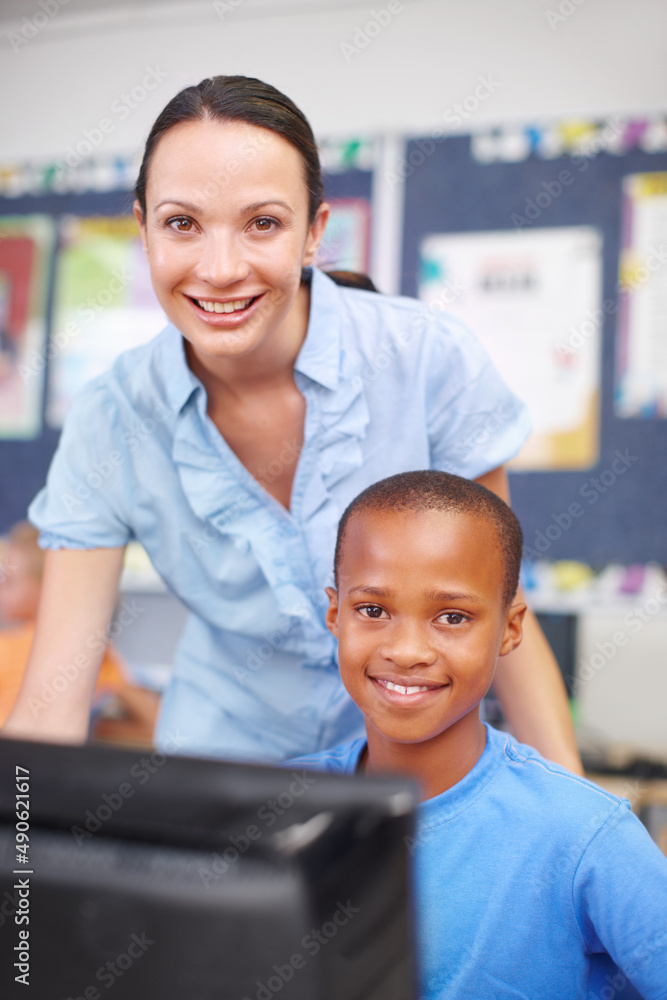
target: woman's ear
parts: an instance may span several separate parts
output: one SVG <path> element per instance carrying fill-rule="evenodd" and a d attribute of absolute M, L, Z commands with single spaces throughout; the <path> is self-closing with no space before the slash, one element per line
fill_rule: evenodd
<path fill-rule="evenodd" d="M 312 263 L 315 257 L 326 227 L 330 212 L 330 207 L 328 203 L 324 202 L 318 208 L 315 218 L 309 227 L 302 262 L 302 266 L 306 266 Z"/>
<path fill-rule="evenodd" d="M 133 212 L 139 228 L 143 247 L 145 253 L 148 253 L 145 222 L 143 213 L 139 201 L 135 200 L 133 204 Z"/>
<path fill-rule="evenodd" d="M 523 633 L 522 626 L 523 620 L 526 610 L 526 605 L 523 603 L 514 603 L 507 610 L 506 620 L 499 652 L 500 656 L 506 655 L 516 648 L 521 642 Z"/>
<path fill-rule="evenodd" d="M 329 606 L 325 616 L 325 620 L 328 630 L 338 639 L 338 597 L 337 592 L 334 588 L 326 587 L 326 592 L 329 599 Z"/>

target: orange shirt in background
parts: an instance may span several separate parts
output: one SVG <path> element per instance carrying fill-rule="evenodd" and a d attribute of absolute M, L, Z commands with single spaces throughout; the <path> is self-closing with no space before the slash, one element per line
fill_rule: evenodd
<path fill-rule="evenodd" d="M 32 643 L 35 626 L 33 621 L 25 624 L 0 629 L 0 727 L 4 724 L 18 694 Z M 114 654 L 108 647 L 101 665 L 95 692 L 96 696 L 106 692 L 117 693 L 127 685 L 125 674 L 119 659 Z"/>

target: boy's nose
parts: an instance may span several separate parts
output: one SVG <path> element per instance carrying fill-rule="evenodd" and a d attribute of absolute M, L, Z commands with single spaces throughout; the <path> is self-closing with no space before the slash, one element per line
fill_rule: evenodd
<path fill-rule="evenodd" d="M 421 665 L 428 666 L 433 664 L 437 657 L 437 652 L 426 630 L 416 624 L 406 623 L 392 629 L 386 637 L 381 649 L 383 658 L 392 662 L 399 667 L 407 669 Z"/>

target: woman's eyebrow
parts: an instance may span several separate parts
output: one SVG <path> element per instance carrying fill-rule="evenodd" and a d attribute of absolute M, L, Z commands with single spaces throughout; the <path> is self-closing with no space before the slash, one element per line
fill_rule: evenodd
<path fill-rule="evenodd" d="M 171 205 L 178 206 L 192 212 L 197 213 L 201 212 L 201 208 L 195 204 L 185 201 L 181 201 L 177 199 L 165 199 L 158 204 L 155 208 L 156 211 L 164 205 Z"/>
<path fill-rule="evenodd" d="M 250 213 L 259 210 L 268 206 L 280 206 L 284 208 L 294 216 L 294 212 L 289 204 L 279 199 L 269 200 L 254 203 L 244 206 L 241 210 L 242 214 Z"/>
<path fill-rule="evenodd" d="M 288 211 L 291 215 L 295 214 L 291 206 L 287 203 L 278 199 L 273 199 L 249 204 L 240 208 L 240 214 L 245 215 L 260 210 L 269 206 L 279 206 Z M 155 208 L 156 211 L 166 205 L 177 206 L 196 214 L 202 213 L 203 209 L 199 206 L 189 202 L 176 199 L 167 198 L 160 202 Z"/>

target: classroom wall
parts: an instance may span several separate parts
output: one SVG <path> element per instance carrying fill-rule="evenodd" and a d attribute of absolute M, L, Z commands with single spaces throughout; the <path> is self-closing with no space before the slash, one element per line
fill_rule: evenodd
<path fill-rule="evenodd" d="M 7 96 L 0 109 L 3 160 L 57 156 L 105 117 L 112 117 L 115 129 L 103 138 L 105 151 L 123 151 L 139 146 L 158 110 L 177 89 L 214 73 L 238 73 L 263 77 L 285 91 L 305 110 L 319 136 L 370 131 L 424 134 L 436 126 L 457 131 L 449 111 L 474 92 L 481 78 L 494 81 L 493 91 L 458 128 L 465 131 L 493 122 L 577 115 L 600 117 L 612 112 L 643 113 L 663 108 L 667 89 L 667 66 L 663 45 L 667 32 L 667 6 L 659 0 L 476 0 L 381 0 L 367 4 L 342 0 L 231 0 L 160 3 L 143 0 L 126 6 L 95 0 L 48 0 L 49 15 L 33 0 L 3 0 L 0 10 L 3 58 L 0 62 L 0 91 Z M 143 101 L 130 108 L 122 96 L 141 83 L 150 68 L 160 77 Z"/>
<path fill-rule="evenodd" d="M 380 0 L 366 4 L 344 0 L 228 0 L 161 3 L 145 0 L 124 6 L 100 0 L 3 0 L 0 10 L 0 90 L 5 98 L 0 105 L 1 162 L 63 158 L 67 149 L 107 117 L 114 127 L 103 136 L 100 152 L 106 156 L 139 149 L 157 112 L 178 89 L 215 73 L 238 73 L 262 77 L 288 93 L 306 112 L 319 138 L 361 135 L 430 135 L 434 129 L 465 134 L 497 123 L 541 121 L 575 116 L 597 119 L 616 114 L 641 117 L 666 108 L 667 76 L 664 41 L 667 36 L 667 5 L 661 0 L 472 0 Z M 489 92 L 465 118 L 456 109 L 485 81 Z M 651 638 L 652 655 L 640 654 L 664 671 L 663 632 Z M 585 632 L 579 660 L 595 655 L 602 631 Z M 143 88 L 143 99 L 132 98 L 133 88 Z M 397 262 L 388 261 L 387 274 Z"/>

